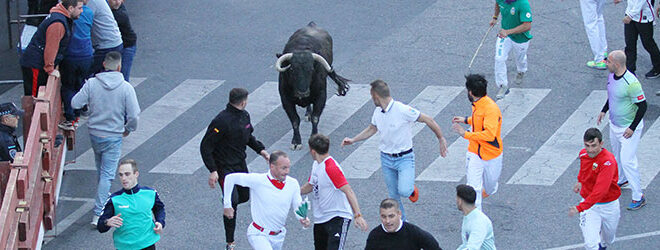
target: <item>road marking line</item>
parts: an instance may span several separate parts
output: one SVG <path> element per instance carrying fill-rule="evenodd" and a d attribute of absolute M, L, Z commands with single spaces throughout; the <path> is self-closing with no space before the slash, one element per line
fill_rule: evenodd
<path fill-rule="evenodd" d="M 187 79 L 142 112 L 139 115 L 138 129 L 122 140 L 121 153 L 122 158 L 137 148 L 169 124 L 208 94 L 224 83 L 224 81 Z M 96 170 L 93 150 L 90 148 L 76 159 L 76 163 L 67 165 L 65 170 Z"/>
<path fill-rule="evenodd" d="M 607 123 L 607 119 L 604 119 L 600 126 L 596 126 L 596 119 L 603 104 L 607 99 L 607 91 L 603 90 L 596 90 L 591 93 L 562 125 L 535 153 L 529 160 L 527 160 L 509 180 L 507 184 L 541 185 L 548 186 L 553 185 L 556 181 L 576 159 L 579 152 L 583 147 L 582 137 L 586 129 L 592 127 L 597 127 L 602 130 Z"/>
<path fill-rule="evenodd" d="M 131 77 L 130 81 L 129 81 L 131 85 L 135 88 L 136 87 L 147 79 L 148 78 L 142 77 Z"/>
<path fill-rule="evenodd" d="M 326 105 L 320 120 L 318 127 L 318 132 L 326 135 L 330 134 L 341 125 L 364 105 L 367 101 L 371 99 L 370 90 L 370 86 L 366 84 L 352 84 L 351 89 L 346 96 L 333 96 L 326 101 Z M 295 151 L 292 151 L 290 148 L 293 131 L 291 130 L 268 148 L 268 152 L 275 150 L 281 150 L 287 153 L 292 165 L 293 165 L 304 156 L 309 154 L 306 143 L 308 136 L 311 132 L 311 122 L 301 121 L 300 127 L 303 149 Z M 264 172 L 268 169 L 265 160 L 259 156 L 249 163 L 248 167 L 251 172 Z"/>
<path fill-rule="evenodd" d="M 550 89 L 521 89 L 515 88 L 503 99 L 496 102 L 500 108 L 503 117 L 501 133 L 501 137 L 504 138 L 541 102 L 550 91 Z M 427 181 L 439 181 L 456 182 L 461 180 L 466 175 L 465 164 L 465 154 L 469 143 L 468 139 L 458 138 L 459 139 L 449 146 L 448 150 L 448 154 L 446 158 L 438 156 L 435 161 L 418 176 L 416 180 Z M 507 142 L 503 142 L 505 146 Z"/>
<path fill-rule="evenodd" d="M 381 167 L 380 162 L 379 144 L 381 135 L 378 133 L 365 141 L 340 164 L 342 167 L 347 178 L 367 179 L 377 170 Z M 417 96 L 408 104 L 433 118 L 442 110 L 461 92 L 466 88 L 460 87 L 434 86 L 428 86 Z M 425 126 L 425 124 L 415 122 L 411 131 L 413 137 L 421 131 Z"/>
<path fill-rule="evenodd" d="M 199 149 L 201 141 L 206 131 L 206 127 L 184 145 L 148 172 L 153 173 L 184 174 L 192 174 L 198 169 L 205 165 L 201 158 Z M 263 84 L 252 93 L 248 94 L 248 105 L 246 109 L 250 114 L 251 122 L 254 128 L 270 113 L 281 106 L 280 98 L 278 94 L 278 82 L 267 81 Z"/>
<path fill-rule="evenodd" d="M 660 171 L 660 154 L 657 153 L 657 145 L 660 140 L 660 118 L 658 118 L 642 137 L 637 148 L 637 153 L 639 164 L 638 166 L 641 180 L 641 188 L 645 189 Z"/>
<path fill-rule="evenodd" d="M 43 245 L 46 245 L 58 235 L 63 232 L 94 208 L 94 203 L 93 198 L 91 202 L 86 202 L 77 209 L 55 225 L 54 231 L 54 235 L 47 235 L 43 241 Z M 60 197 L 61 199 L 65 197 Z M 48 232 L 53 232 L 52 230 Z M 88 224 L 84 224 L 87 226 Z"/>
<path fill-rule="evenodd" d="M 639 234 L 631 235 L 620 237 L 616 237 L 615 243 L 617 242 L 631 240 L 648 237 L 656 236 L 660 235 L 660 231 L 654 231 L 652 232 L 643 233 Z M 583 248 L 585 244 L 581 243 L 583 244 L 577 244 L 559 247 L 546 249 L 547 250 L 565 250 Z"/>
<path fill-rule="evenodd" d="M 93 198 L 84 198 L 74 197 L 60 196 L 58 200 L 68 201 L 72 201 L 89 202 L 95 202 L 95 199 Z"/>

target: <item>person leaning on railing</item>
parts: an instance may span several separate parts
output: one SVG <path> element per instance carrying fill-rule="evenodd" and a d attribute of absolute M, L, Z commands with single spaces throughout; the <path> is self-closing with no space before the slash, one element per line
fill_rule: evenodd
<path fill-rule="evenodd" d="M 49 75 L 60 77 L 60 73 L 55 67 L 62 61 L 64 53 L 67 49 L 71 36 L 71 29 L 73 25 L 73 20 L 77 19 L 82 12 L 83 0 L 64 0 L 52 8 L 49 15 L 38 27 L 35 33 L 20 59 L 20 64 L 22 69 L 24 85 L 24 95 L 37 97 L 38 86 L 45 86 Z"/>

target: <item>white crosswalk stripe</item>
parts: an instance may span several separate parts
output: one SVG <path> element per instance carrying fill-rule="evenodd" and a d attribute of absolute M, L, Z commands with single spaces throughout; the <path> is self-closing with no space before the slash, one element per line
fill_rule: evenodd
<path fill-rule="evenodd" d="M 200 155 L 199 146 L 207 129 L 203 129 L 194 137 L 150 171 L 152 173 L 187 174 L 191 174 L 204 165 Z M 251 122 L 254 128 L 258 124 L 270 113 L 281 106 L 280 97 L 276 94 L 278 91 L 278 82 L 266 82 L 253 92 L 248 95 L 248 104 L 246 109 L 250 114 Z"/>
<path fill-rule="evenodd" d="M 577 158 L 579 151 L 583 148 L 582 137 L 586 129 L 590 127 L 597 127 L 602 130 L 607 123 L 605 118 L 600 126 L 596 126 L 596 120 L 600 110 L 607 97 L 607 91 L 603 90 L 594 90 L 562 125 L 539 149 L 529 160 L 527 160 L 509 180 L 506 184 L 514 184 L 537 185 L 549 186 L 554 184 L 555 182 Z"/>
<path fill-rule="evenodd" d="M 189 79 L 180 84 L 142 112 L 139 117 L 140 117 L 138 129 L 127 137 L 122 142 L 122 157 L 128 154 L 157 133 L 180 115 L 186 111 L 206 95 L 222 85 L 225 81 L 209 80 L 201 80 Z M 94 157 L 93 151 L 91 148 L 76 159 L 76 163 L 65 166 L 67 170 L 95 170 Z"/>
<path fill-rule="evenodd" d="M 643 190 L 650 184 L 660 171 L 660 153 L 659 155 L 657 146 L 660 141 L 660 118 L 658 118 L 642 137 L 637 148 L 638 168 L 640 172 L 641 186 Z"/>
<path fill-rule="evenodd" d="M 605 90 L 596 90 L 591 93 L 561 126 L 523 165 L 505 167 L 518 169 L 505 184 L 520 185 L 536 185 L 549 186 L 554 184 L 577 158 L 577 152 L 582 148 L 581 137 L 586 128 L 596 126 L 595 119 L 607 95 Z M 132 152 L 188 110 L 205 96 L 222 85 L 225 81 L 213 80 L 197 80 L 189 79 L 180 84 L 141 113 L 138 131 L 125 138 L 122 147 L 122 157 Z M 429 145 L 415 145 L 420 149 L 429 148 L 428 152 L 437 158 L 428 166 L 416 165 L 421 171 L 416 181 L 433 181 L 456 182 L 461 181 L 465 176 L 464 163 L 468 141 L 458 137 L 448 148 L 448 158 L 438 157 L 436 141 Z M 346 97 L 333 96 L 329 98 L 319 124 L 319 133 L 331 134 L 347 121 L 371 99 L 368 84 L 354 84 Z M 503 114 L 502 135 L 507 146 L 506 138 L 531 112 L 550 93 L 550 89 L 520 89 L 514 88 L 506 98 L 497 102 Z M 199 153 L 199 144 L 206 130 L 204 128 L 151 169 L 150 173 L 191 175 L 204 166 Z M 375 135 L 356 147 L 346 147 L 352 151 L 341 163 L 347 177 L 354 179 L 368 179 L 380 168 L 378 143 L 381 135 Z M 642 187 L 646 189 L 660 172 L 660 165 L 653 163 L 660 162 L 660 156 L 654 152 L 655 146 L 660 139 L 660 118 L 657 118 L 642 137 L 637 151 Z M 433 117 L 443 111 L 465 88 L 455 86 L 428 86 L 411 101 L 410 105 Z M 266 81 L 249 95 L 247 110 L 250 112 L 253 126 L 261 124 L 272 112 L 281 107 L 279 95 L 272 93 L 277 93 L 278 83 L 274 81 Z M 267 145 L 269 151 L 282 150 L 288 153 L 292 166 L 308 154 L 308 150 L 291 151 L 289 147 L 293 131 L 289 131 L 272 145 Z M 66 165 L 66 170 L 94 170 L 93 150 L 89 149 L 79 156 L 74 164 Z M 261 157 L 257 157 L 247 164 L 250 171 L 264 171 L 268 166 Z M 311 130 L 311 123 L 302 121 L 300 129 L 305 149 L 306 140 Z M 2 94 L 1 98 L 9 98 L 14 95 L 20 96 L 22 89 L 18 85 Z M 144 82 L 147 78 L 133 77 L 130 82 L 135 88 Z M 426 126 L 421 123 L 415 123 L 412 131 L 414 137 Z M 607 126 L 607 119 L 599 126 L 601 130 Z M 86 122 L 82 120 L 80 126 Z"/>
<path fill-rule="evenodd" d="M 502 113 L 502 122 L 501 137 L 505 138 L 536 106 L 550 91 L 550 89 L 520 89 L 514 88 L 503 100 L 496 101 Z M 448 154 L 446 158 L 438 156 L 435 161 L 422 172 L 417 178 L 417 180 L 430 181 L 441 181 L 456 182 L 461 180 L 465 175 L 465 155 L 469 141 L 459 137 L 458 140 L 451 144 L 448 149 Z M 502 143 L 506 146 L 506 140 Z"/>
<path fill-rule="evenodd" d="M 333 96 L 326 101 L 326 105 L 320 120 L 318 129 L 319 133 L 329 135 L 340 126 L 367 102 L 371 98 L 369 85 L 363 84 L 352 84 L 350 91 L 348 91 L 346 96 Z M 287 153 L 292 165 L 293 165 L 304 156 L 309 154 L 306 145 L 306 139 L 311 131 L 311 123 L 302 121 L 300 127 L 300 131 L 303 143 L 303 149 L 295 151 L 290 150 L 290 144 L 294 131 L 290 131 L 267 149 L 268 153 L 274 150 L 281 150 Z M 259 157 L 249 163 L 248 168 L 252 172 L 262 172 L 267 169 L 267 165 L 263 158 Z"/>
<path fill-rule="evenodd" d="M 379 148 L 380 132 L 367 140 L 363 143 L 341 163 L 345 175 L 349 178 L 365 179 L 370 177 L 380 167 Z M 465 88 L 461 87 L 428 86 L 416 97 L 411 101 L 409 105 L 432 117 L 434 117 L 458 95 Z M 425 127 L 425 123 L 415 123 L 412 129 L 412 133 L 413 137 Z"/>

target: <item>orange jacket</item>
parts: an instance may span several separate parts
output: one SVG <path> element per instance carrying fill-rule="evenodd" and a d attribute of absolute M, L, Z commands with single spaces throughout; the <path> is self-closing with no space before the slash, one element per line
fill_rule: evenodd
<path fill-rule="evenodd" d="M 472 103 L 472 116 L 467 118 L 467 123 L 472 126 L 472 130 L 465 133 L 464 138 L 469 140 L 468 151 L 478 155 L 483 160 L 490 160 L 497 157 L 502 154 L 503 145 L 501 135 L 502 116 L 499 108 L 493 100 L 487 96 L 484 96 L 477 101 Z"/>

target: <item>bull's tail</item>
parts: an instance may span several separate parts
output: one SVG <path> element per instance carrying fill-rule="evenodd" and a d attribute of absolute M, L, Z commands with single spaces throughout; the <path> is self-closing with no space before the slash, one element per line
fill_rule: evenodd
<path fill-rule="evenodd" d="M 328 73 L 328 75 L 337 85 L 337 95 L 340 96 L 345 96 L 350 87 L 348 83 L 350 80 L 343 77 L 339 75 L 333 70 L 332 72 Z"/>

